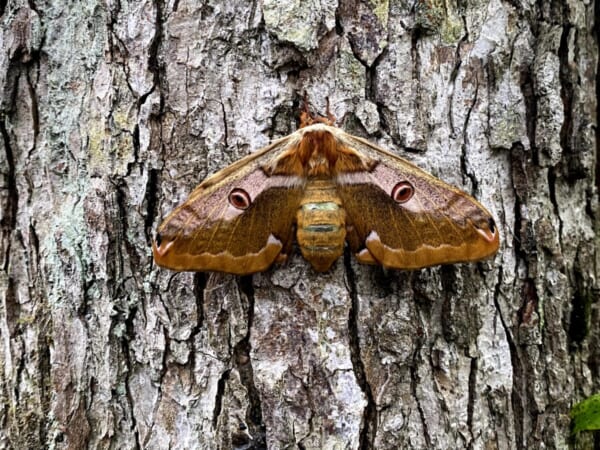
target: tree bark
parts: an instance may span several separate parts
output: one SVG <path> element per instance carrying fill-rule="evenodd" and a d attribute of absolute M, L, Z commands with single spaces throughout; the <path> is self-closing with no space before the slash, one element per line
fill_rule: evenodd
<path fill-rule="evenodd" d="M 0 1 L 0 155 L 0 448 L 165 448 L 240 449 L 553 448 L 594 446 L 593 435 L 569 438 L 569 409 L 575 402 L 600 390 L 600 229 L 597 106 L 599 8 L 596 3 L 571 0 L 388 1 L 376 0 L 231 2 L 227 1 L 49 2 Z M 295 130 L 303 91 L 321 113 L 328 98 L 340 126 L 402 156 L 478 198 L 495 215 L 502 236 L 501 251 L 489 261 L 404 272 L 359 265 L 349 252 L 326 274 L 315 273 L 296 249 L 287 263 L 251 277 L 171 272 L 154 266 L 150 246 L 155 227 L 207 175 Z"/>

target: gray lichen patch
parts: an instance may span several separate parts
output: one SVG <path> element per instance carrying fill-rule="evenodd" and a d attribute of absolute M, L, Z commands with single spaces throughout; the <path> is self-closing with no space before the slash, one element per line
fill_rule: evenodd
<path fill-rule="evenodd" d="M 355 58 L 348 42 L 344 40 L 340 49 L 338 55 L 335 65 L 335 70 L 336 88 L 342 92 L 359 96 L 364 91 L 366 83 L 364 66 Z"/>
<path fill-rule="evenodd" d="M 369 2 L 372 6 L 374 15 L 378 18 L 382 25 L 387 29 L 387 24 L 389 17 L 389 0 L 372 0 Z"/>
<path fill-rule="evenodd" d="M 388 38 L 389 2 L 385 0 L 381 1 L 373 0 L 368 2 L 344 2 L 340 5 L 339 18 L 343 30 L 351 44 L 355 55 L 366 67 L 371 67 L 379 56 L 388 45 Z"/>
<path fill-rule="evenodd" d="M 324 34 L 334 29 L 335 25 L 335 13 L 337 6 L 337 1 L 331 0 L 324 0 L 318 3 L 309 2 L 298 0 L 287 2 L 282 2 L 275 0 L 265 0 L 262 6 L 263 16 L 267 30 L 276 36 L 279 40 L 290 43 L 302 50 L 309 51 L 317 48 L 319 39 Z"/>

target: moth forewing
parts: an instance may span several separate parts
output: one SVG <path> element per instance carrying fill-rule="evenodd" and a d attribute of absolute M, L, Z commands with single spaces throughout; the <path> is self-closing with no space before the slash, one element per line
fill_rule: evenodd
<path fill-rule="evenodd" d="M 246 274 L 265 270 L 273 263 L 292 236 L 294 217 L 300 201 L 303 182 L 296 177 L 270 176 L 262 169 L 288 149 L 290 140 L 288 136 L 238 161 L 205 179 L 180 206 L 175 209 L 159 226 L 153 246 L 154 258 L 158 265 L 175 270 L 204 271 L 218 271 L 239 274 Z"/>
<path fill-rule="evenodd" d="M 373 259 L 390 268 L 415 269 L 440 264 L 474 261 L 490 256 L 496 252 L 499 246 L 499 235 L 491 214 L 476 200 L 456 187 L 447 184 L 405 160 L 361 138 L 344 133 L 339 136 L 343 143 L 372 158 L 377 159 L 378 163 L 366 178 L 357 173 L 338 177 L 342 186 L 341 191 L 353 191 L 342 195 L 350 222 L 357 216 L 358 228 L 363 230 L 365 246 L 370 255 L 360 250 L 361 259 Z M 363 183 L 361 190 L 371 201 L 369 205 L 361 201 L 361 197 L 356 190 L 357 183 Z M 366 211 L 371 211 L 379 216 L 379 220 L 368 224 L 362 224 L 369 215 Z M 377 206 L 375 211 L 371 205 L 375 196 Z M 381 194 L 375 194 L 376 187 L 380 189 Z"/>

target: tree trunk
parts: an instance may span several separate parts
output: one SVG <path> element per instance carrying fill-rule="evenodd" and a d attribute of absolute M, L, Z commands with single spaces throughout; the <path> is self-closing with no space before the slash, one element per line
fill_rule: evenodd
<path fill-rule="evenodd" d="M 311 2 L 288 0 L 184 2 L 44 2 L 0 1 L 0 227 L 1 448 L 361 449 L 434 448 L 559 448 L 574 443 L 582 448 L 593 445 L 593 435 L 569 440 L 569 407 L 600 389 L 600 209 L 598 205 L 600 170 L 597 146 L 598 8 L 595 3 L 572 0 L 534 1 L 350 0 Z M 328 98 L 340 126 L 402 156 L 478 198 L 496 217 L 502 240 L 500 253 L 488 261 L 405 272 L 360 265 L 348 251 L 327 274 L 316 274 L 296 249 L 287 263 L 251 277 L 170 272 L 153 264 L 150 245 L 157 224 L 207 175 L 295 130 L 302 92 L 321 113 Z"/>

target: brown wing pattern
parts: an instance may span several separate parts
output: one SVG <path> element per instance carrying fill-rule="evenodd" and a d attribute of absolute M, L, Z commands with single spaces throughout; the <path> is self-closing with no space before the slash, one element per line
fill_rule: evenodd
<path fill-rule="evenodd" d="M 499 245 L 499 235 L 491 215 L 475 200 L 461 191 L 444 183 L 402 159 L 361 139 L 324 124 L 316 124 L 304 128 L 235 163 L 202 182 L 184 203 L 168 216 L 159 228 L 153 246 L 154 258 L 159 265 L 177 270 L 218 271 L 240 274 L 249 274 L 267 269 L 294 238 L 294 224 L 308 178 L 312 180 L 334 177 L 341 203 L 347 214 L 347 241 L 362 263 L 379 263 L 389 268 L 412 269 L 439 264 L 478 260 L 495 253 Z"/>
<path fill-rule="evenodd" d="M 480 260 L 495 253 L 499 245 L 498 231 L 490 213 L 474 199 L 456 188 L 446 184 L 402 159 L 359 138 L 342 133 L 339 137 L 342 144 L 357 151 L 378 162 L 371 172 L 338 174 L 339 193 L 348 217 L 348 222 L 353 228 L 349 241 L 361 262 L 377 262 L 387 267 L 402 269 L 413 269 L 440 264 Z M 413 193 L 405 199 L 397 197 L 398 202 L 391 197 L 401 183 L 408 183 Z"/>
<path fill-rule="evenodd" d="M 176 270 L 217 271 L 239 274 L 247 274 L 265 270 L 272 264 L 285 246 L 293 237 L 293 223 L 303 190 L 303 177 L 292 174 L 268 176 L 263 169 L 271 161 L 294 144 L 294 135 L 290 135 L 266 148 L 235 163 L 202 182 L 184 203 L 166 218 L 158 229 L 153 248 L 154 260 L 161 266 Z M 248 203 L 235 206 L 230 200 L 230 194 L 235 188 L 247 196 Z"/>

